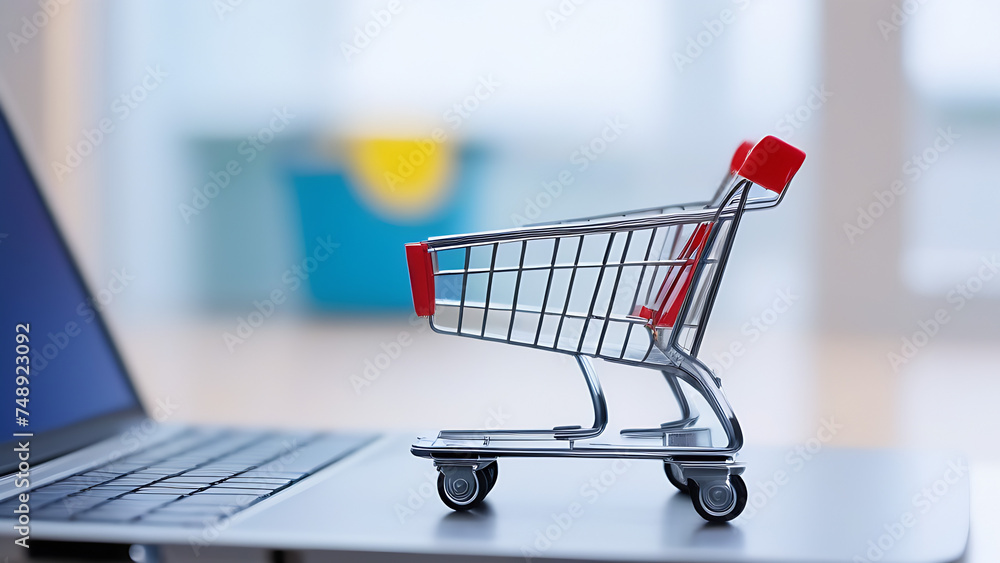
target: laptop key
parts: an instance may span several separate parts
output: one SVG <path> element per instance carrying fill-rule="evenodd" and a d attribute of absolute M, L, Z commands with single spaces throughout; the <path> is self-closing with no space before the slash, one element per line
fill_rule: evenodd
<path fill-rule="evenodd" d="M 210 488 L 195 494 L 200 495 L 208 493 L 221 496 L 243 495 L 246 496 L 257 496 L 268 495 L 274 490 L 272 489 L 246 488 L 214 486 Z"/>
<path fill-rule="evenodd" d="M 80 491 L 74 494 L 79 496 L 96 497 L 111 498 L 134 490 L 137 487 L 127 486 L 106 486 L 102 485 Z M 64 497 L 68 495 L 63 495 Z"/>
<path fill-rule="evenodd" d="M 211 486 L 205 491 L 215 491 L 231 489 L 262 491 L 273 491 L 285 485 L 285 483 L 280 484 L 257 482 L 234 482 L 227 480 Z"/>
<path fill-rule="evenodd" d="M 209 483 L 192 483 L 174 482 L 160 481 L 148 485 L 143 489 L 160 489 L 191 492 L 208 487 Z"/>
<path fill-rule="evenodd" d="M 267 469 L 266 467 L 253 469 L 243 472 L 231 477 L 233 479 L 242 479 L 255 480 L 259 479 L 266 480 L 275 480 L 292 481 L 300 479 L 307 475 L 303 472 L 294 472 L 274 470 Z"/>
<path fill-rule="evenodd" d="M 144 506 L 150 508 L 161 506 L 168 503 L 173 502 L 182 497 L 180 494 L 170 495 L 146 495 L 134 493 L 130 493 L 113 499 L 99 507 L 116 506 L 133 507 Z"/>
<path fill-rule="evenodd" d="M 215 485 L 218 486 L 230 486 L 257 487 L 275 489 L 285 486 L 294 480 L 293 478 L 285 478 L 244 476 L 245 474 L 232 477 Z"/>
<path fill-rule="evenodd" d="M 150 505 L 145 503 L 117 502 L 113 501 L 99 507 L 75 515 L 72 519 L 83 520 L 97 520 L 116 521 L 121 522 L 131 520 L 149 512 L 159 505 Z"/>
<path fill-rule="evenodd" d="M 144 487 L 145 488 L 138 489 L 129 494 L 134 495 L 139 495 L 148 497 L 179 496 L 190 493 L 188 491 L 173 489 L 158 488 Z"/>
<path fill-rule="evenodd" d="M 211 485 L 212 483 L 219 482 L 225 479 L 224 477 L 212 476 L 191 476 L 184 474 L 170 478 L 157 482 L 158 485 L 172 484 L 187 485 L 196 485 L 203 487 Z"/>
<path fill-rule="evenodd" d="M 107 501 L 107 497 L 81 495 L 77 494 L 66 497 L 55 502 L 54 504 L 62 507 L 69 512 L 77 512 L 91 508 Z"/>

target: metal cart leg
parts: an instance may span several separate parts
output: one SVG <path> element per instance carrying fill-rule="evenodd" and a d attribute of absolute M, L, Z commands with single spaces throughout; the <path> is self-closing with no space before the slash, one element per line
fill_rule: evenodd
<path fill-rule="evenodd" d="M 438 435 L 440 439 L 463 440 L 481 440 L 487 444 L 492 440 L 549 440 L 553 439 L 568 440 L 575 440 L 596 437 L 604 431 L 608 423 L 608 413 L 606 400 L 597 374 L 590 359 L 583 355 L 575 355 L 578 364 L 584 376 L 592 402 L 594 413 L 594 421 L 592 427 L 584 428 L 578 425 L 570 426 L 560 426 L 550 429 L 508 430 L 441 430 Z"/>
<path fill-rule="evenodd" d="M 675 420 L 662 423 L 659 427 L 649 428 L 634 428 L 621 430 L 620 434 L 625 437 L 642 438 L 652 438 L 663 437 L 667 434 L 690 427 L 699 419 L 700 413 L 688 401 L 680 386 L 680 382 L 674 374 L 668 371 L 661 371 L 681 411 L 680 417 Z"/>

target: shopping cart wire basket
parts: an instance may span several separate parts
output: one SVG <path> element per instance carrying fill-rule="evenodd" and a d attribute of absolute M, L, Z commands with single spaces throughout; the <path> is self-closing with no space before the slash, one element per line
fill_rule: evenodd
<path fill-rule="evenodd" d="M 741 475 L 745 466 L 734 459 L 744 443 L 741 429 L 722 389 L 722 382 L 697 356 L 743 212 L 777 206 L 806 156 L 802 151 L 770 135 L 754 145 L 746 141 L 736 151 L 727 174 L 711 200 L 481 233 L 437 237 L 405 246 L 415 310 L 436 332 L 547 350 L 574 355 L 587 384 L 596 417 L 591 427 L 571 426 L 526 430 L 443 430 L 434 438 L 420 438 L 412 447 L 413 454 L 433 460 L 439 472 L 438 491 L 446 505 L 460 511 L 478 506 L 496 483 L 500 456 L 594 457 L 662 460 L 668 480 L 691 497 L 696 511 L 708 521 L 726 521 L 738 516 L 746 504 L 747 490 Z M 608 423 L 607 405 L 591 358 L 660 370 L 678 404 L 679 417 L 656 427 L 624 429 L 617 443 L 597 442 Z M 714 420 L 700 416 L 699 403 L 713 412 Z"/>

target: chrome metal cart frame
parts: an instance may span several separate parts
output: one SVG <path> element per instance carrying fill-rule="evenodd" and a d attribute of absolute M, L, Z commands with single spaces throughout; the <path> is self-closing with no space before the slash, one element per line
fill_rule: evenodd
<path fill-rule="evenodd" d="M 697 357 L 743 212 L 779 205 L 806 155 L 775 137 L 767 137 L 755 145 L 746 142 L 736 151 L 728 173 L 712 200 L 490 232 L 432 238 L 405 247 L 416 314 L 427 318 L 435 332 L 573 354 L 585 378 L 595 417 L 591 427 L 561 426 L 547 429 L 443 430 L 434 438 L 419 438 L 410 451 L 415 455 L 433 460 L 439 470 L 438 489 L 443 502 L 460 511 L 478 505 L 497 482 L 499 457 L 593 457 L 661 460 L 670 483 L 690 494 L 697 512 L 708 521 L 727 521 L 738 515 L 746 504 L 747 489 L 740 475 L 745 467 L 734 459 L 744 443 L 740 425 L 723 391 L 721 380 Z M 660 370 L 679 406 L 680 416 L 657 427 L 622 429 L 620 442 L 597 442 L 608 425 L 608 408 L 591 358 Z M 725 434 L 725 443 L 714 443 L 711 427 L 698 424 L 702 417 L 685 393 L 705 400 Z"/>

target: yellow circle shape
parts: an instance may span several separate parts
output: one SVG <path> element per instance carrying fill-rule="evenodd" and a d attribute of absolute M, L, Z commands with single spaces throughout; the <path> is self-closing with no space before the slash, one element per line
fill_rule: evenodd
<path fill-rule="evenodd" d="M 350 151 L 350 168 L 354 184 L 361 194 L 376 210 L 395 216 L 411 217 L 425 215 L 435 210 L 443 201 L 448 194 L 454 167 L 454 151 L 450 145 L 430 139 L 408 139 L 374 138 L 353 141 Z"/>

